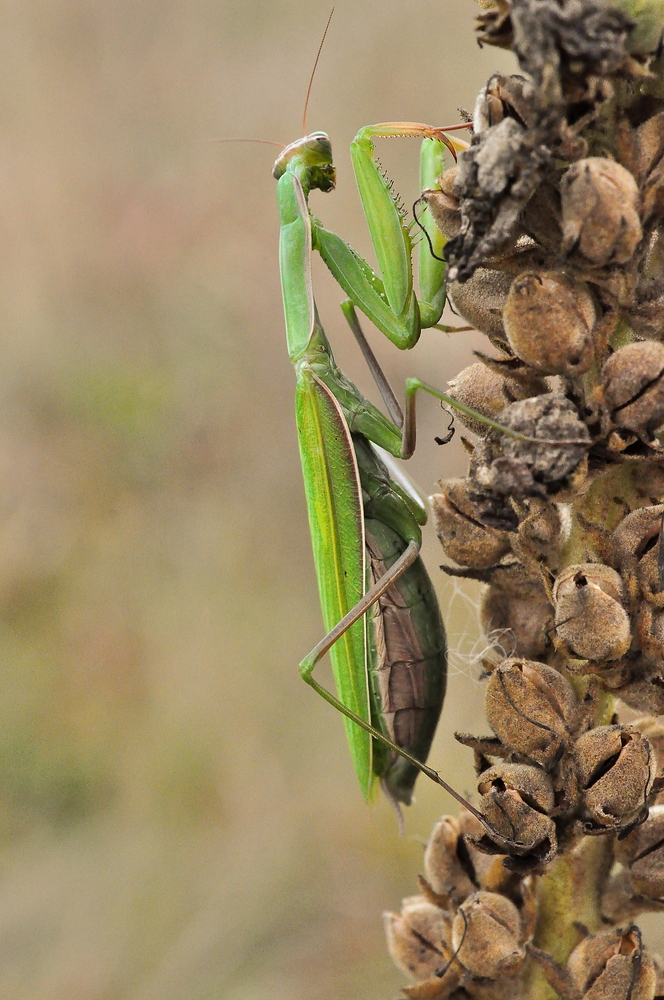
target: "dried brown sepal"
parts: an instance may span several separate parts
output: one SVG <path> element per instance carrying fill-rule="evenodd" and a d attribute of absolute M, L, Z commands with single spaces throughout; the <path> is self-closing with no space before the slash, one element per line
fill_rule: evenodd
<path fill-rule="evenodd" d="M 580 736 L 574 747 L 577 773 L 582 792 L 582 808 L 585 833 L 601 833 L 622 830 L 642 820 L 647 814 L 647 802 L 656 774 L 656 762 L 647 738 L 632 726 L 609 725 L 597 727 Z"/>
<path fill-rule="evenodd" d="M 460 565 L 480 569 L 495 565 L 511 549 L 508 534 L 482 524 L 482 513 L 472 496 L 473 487 L 468 479 L 453 479 L 440 481 L 441 493 L 433 495 L 430 500 L 436 532 L 446 554 Z"/>
<path fill-rule="evenodd" d="M 560 185 L 561 195 L 563 237 L 562 249 L 568 255 L 577 253 L 596 266 L 603 267 L 610 264 L 626 264 L 632 257 L 643 236 L 639 212 L 639 191 L 633 175 L 620 164 L 602 157 L 589 157 L 572 165 L 563 177 Z"/>
<path fill-rule="evenodd" d="M 452 926 L 452 943 L 460 963 L 476 978 L 495 980 L 514 975 L 521 967 L 525 958 L 525 950 L 521 937 L 522 931 L 520 914 L 516 906 L 503 895 L 484 891 L 479 891 L 468 898 L 457 911 Z"/>
<path fill-rule="evenodd" d="M 513 402 L 548 392 L 548 386 L 544 380 L 531 373 L 520 378 L 510 378 L 507 372 L 501 373 L 481 362 L 477 362 L 464 369 L 448 383 L 450 395 L 459 402 L 468 406 L 491 419 L 496 420 L 504 408 Z M 487 433 L 487 425 L 479 420 L 459 412 L 456 417 L 471 431 L 480 437 Z"/>
<path fill-rule="evenodd" d="M 530 660 L 513 658 L 502 663 L 492 674 L 488 683 L 485 702 L 487 721 L 502 743 L 521 756 L 528 757 L 546 769 L 553 767 L 559 760 L 576 727 L 579 717 L 579 703 L 569 682 L 556 670 L 544 664 Z"/>
<path fill-rule="evenodd" d="M 616 571 L 602 564 L 585 563 L 567 567 L 556 579 L 553 590 L 556 630 L 558 636 L 577 657 L 596 661 L 617 659 L 626 653 L 631 643 L 631 629 L 629 616 L 625 608 L 625 595 L 621 577 Z"/>
<path fill-rule="evenodd" d="M 589 369 L 594 357 L 593 331 L 596 320 L 595 303 L 586 285 L 561 272 L 525 272 L 513 281 L 503 313 L 503 322 L 510 346 L 515 354 L 534 369 L 546 375 L 579 376 Z"/>
<path fill-rule="evenodd" d="M 555 796 L 551 778 L 542 770 L 532 765 L 501 763 L 485 770 L 479 777 L 477 787 L 481 797 L 479 810 L 495 832 L 521 844 L 519 848 L 510 846 L 508 855 L 504 861 L 506 867 L 523 873 L 542 870 L 557 854 L 557 837 L 555 824 L 549 814 L 555 810 Z M 487 832 L 476 843 L 479 849 L 492 853 L 505 853 L 506 847 Z"/>
<path fill-rule="evenodd" d="M 567 965 L 572 981 L 582 997 L 588 1000 L 653 1000 L 655 994 L 656 976 L 652 960 L 644 948 L 638 928 L 633 926 L 625 928 L 616 928 L 586 937 L 572 952 Z"/>

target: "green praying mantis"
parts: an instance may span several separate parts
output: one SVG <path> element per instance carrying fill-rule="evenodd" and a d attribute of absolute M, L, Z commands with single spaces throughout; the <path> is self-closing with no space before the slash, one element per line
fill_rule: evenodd
<path fill-rule="evenodd" d="M 432 186 L 443 169 L 442 145 L 452 145 L 439 129 L 412 123 L 387 123 L 362 129 L 351 146 L 352 160 L 367 221 L 381 271 L 381 278 L 339 237 L 325 229 L 309 210 L 308 199 L 311 190 L 332 191 L 336 180 L 329 137 L 323 132 L 312 133 L 286 147 L 275 163 L 280 221 L 280 260 L 288 352 L 296 371 L 296 418 L 312 541 L 326 635 L 300 663 L 301 677 L 346 717 L 347 734 L 354 766 L 364 797 L 371 800 L 378 778 L 391 801 L 409 803 L 417 774 L 424 771 L 464 804 L 468 803 L 425 764 L 446 690 L 446 651 L 444 627 L 433 589 L 420 558 L 421 528 L 427 512 L 401 475 L 376 451 L 376 446 L 392 457 L 409 458 L 415 448 L 415 398 L 420 389 L 491 424 L 493 423 L 417 378 L 406 380 L 404 415 L 360 328 L 357 307 L 394 343 L 403 349 L 415 345 L 423 327 L 437 325 L 445 300 L 444 263 L 429 254 L 420 254 L 419 300 L 413 289 L 410 234 L 387 181 L 372 155 L 375 136 L 422 135 L 421 172 L 422 186 Z M 341 308 L 364 354 L 390 416 L 372 405 L 337 367 L 317 312 L 312 288 L 311 259 L 316 248 L 348 297 Z M 313 678 L 314 667 L 329 650 L 338 697 Z M 442 252 L 442 234 L 430 232 L 431 243 Z"/>
<path fill-rule="evenodd" d="M 283 148 L 272 169 L 278 184 L 281 278 L 288 351 L 296 372 L 296 420 L 314 557 L 326 635 L 298 665 L 302 678 L 344 716 L 352 760 L 364 798 L 371 801 L 378 781 L 395 807 L 410 803 L 416 776 L 422 771 L 468 809 L 498 842 L 516 847 L 524 846 L 495 833 L 481 814 L 425 763 L 442 707 L 446 685 L 446 643 L 443 623 L 433 587 L 420 558 L 421 528 L 427 519 L 425 506 L 391 458 L 410 458 L 416 445 L 416 395 L 420 389 L 494 429 L 519 439 L 530 440 L 464 405 L 417 378 L 407 378 L 403 413 L 364 335 L 357 316 L 358 308 L 399 349 L 415 346 L 423 328 L 449 329 L 438 325 L 445 302 L 444 239 L 427 211 L 420 221 L 430 251 L 418 254 L 419 299 L 414 290 L 410 226 L 373 154 L 376 137 L 421 137 L 420 176 L 421 188 L 432 187 L 443 170 L 443 151 L 466 148 L 446 134 L 450 130 L 409 122 L 391 122 L 362 128 L 351 145 L 351 159 L 381 276 L 343 240 L 323 227 L 308 206 L 312 190 L 332 191 L 336 181 L 330 139 L 324 131 L 311 133 Z M 348 298 L 340 304 L 381 394 L 389 417 L 368 401 L 336 365 L 315 305 L 311 268 L 313 251 L 317 250 Z M 329 651 L 337 693 L 336 697 L 313 677 L 314 667 Z"/>

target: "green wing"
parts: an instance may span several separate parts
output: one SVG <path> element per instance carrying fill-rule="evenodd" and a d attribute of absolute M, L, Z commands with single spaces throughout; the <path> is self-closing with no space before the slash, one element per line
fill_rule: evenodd
<path fill-rule="evenodd" d="M 338 402 L 324 383 L 304 364 L 299 370 L 296 394 L 296 417 L 313 549 L 325 627 L 328 632 L 363 596 L 365 584 L 365 545 L 361 488 L 353 443 L 345 418 Z M 366 623 L 364 618 L 352 626 L 332 647 L 330 654 L 339 699 L 349 708 L 367 722 L 371 722 L 366 647 Z M 351 754 L 362 792 L 367 800 L 371 798 L 374 782 L 371 737 L 347 718 L 345 722 Z"/>

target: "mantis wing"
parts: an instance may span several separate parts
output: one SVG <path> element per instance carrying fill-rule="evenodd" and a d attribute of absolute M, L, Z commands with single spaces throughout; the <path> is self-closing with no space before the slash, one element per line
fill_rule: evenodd
<path fill-rule="evenodd" d="M 330 389 L 304 364 L 299 370 L 296 397 L 296 412 L 299 441 L 314 557 L 325 627 L 329 631 L 356 605 L 365 592 L 366 562 L 362 496 L 353 440 L 341 408 Z M 329 651 L 339 699 L 364 720 L 371 722 L 367 661 L 366 622 L 363 617 L 343 634 Z M 371 737 L 351 721 L 346 719 L 346 732 L 355 769 L 365 799 L 370 800 L 374 782 Z"/>

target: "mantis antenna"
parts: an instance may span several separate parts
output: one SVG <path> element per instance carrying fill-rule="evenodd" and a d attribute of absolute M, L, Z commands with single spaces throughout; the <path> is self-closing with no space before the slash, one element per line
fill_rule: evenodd
<path fill-rule="evenodd" d="M 329 15 L 318 50 L 312 71 L 310 77 L 305 100 L 303 116 L 302 134 L 306 136 L 306 122 L 308 107 L 313 81 L 319 60 L 325 40 L 335 8 L 333 7 Z"/>

